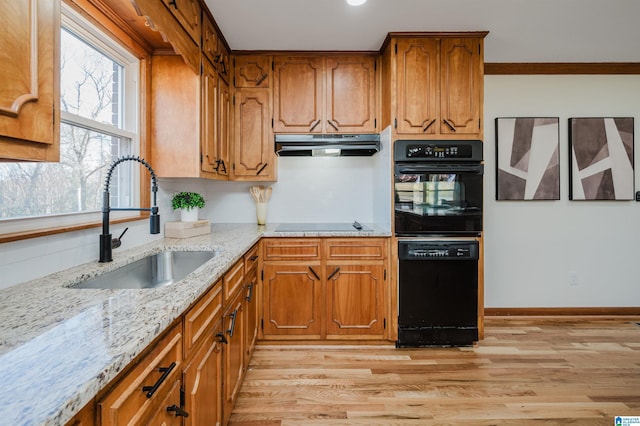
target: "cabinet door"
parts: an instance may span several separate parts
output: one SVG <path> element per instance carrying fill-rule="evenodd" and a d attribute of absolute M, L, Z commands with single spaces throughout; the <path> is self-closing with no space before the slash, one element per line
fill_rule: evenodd
<path fill-rule="evenodd" d="M 201 49 L 203 54 L 212 64 L 216 64 L 216 59 L 217 61 L 219 57 L 218 50 L 218 35 L 214 25 L 206 13 L 203 13 L 202 24 L 202 44 Z"/>
<path fill-rule="evenodd" d="M 481 55 L 482 41 L 477 39 L 469 38 L 446 38 L 441 40 L 441 117 L 440 132 L 444 134 L 480 134 L 481 124 L 480 115 L 482 110 L 483 88 L 483 75 Z"/>
<path fill-rule="evenodd" d="M 241 385 L 244 372 L 244 331 L 245 327 L 244 322 L 245 318 L 244 307 L 244 294 L 238 294 L 223 317 L 223 331 L 226 337 L 227 343 L 223 349 L 223 369 L 224 373 L 223 386 L 224 401 L 223 406 L 223 424 L 227 424 L 235 403 L 236 397 Z"/>
<path fill-rule="evenodd" d="M 200 19 L 201 10 L 199 0 L 162 0 L 171 13 L 178 21 L 183 28 L 195 43 L 199 46 L 201 34 Z"/>
<path fill-rule="evenodd" d="M 0 13 L 4 27 L 0 34 L 0 63 L 0 80 L 2 88 L 0 92 L 0 159 L 32 161 L 59 161 L 59 111 L 60 27 L 60 0 L 12 0 L 0 2 Z"/>
<path fill-rule="evenodd" d="M 321 133 L 325 130 L 322 122 L 323 114 L 323 102 L 324 80 L 323 76 L 324 64 L 324 58 L 318 57 L 275 56 L 274 61 L 274 123 L 273 128 L 274 132 L 307 133 Z"/>
<path fill-rule="evenodd" d="M 327 335 L 373 335 L 383 337 L 384 329 L 384 266 L 383 262 L 360 264 L 327 264 Z"/>
<path fill-rule="evenodd" d="M 335 56 L 337 57 L 326 57 L 326 124 L 325 128 L 327 133 L 346 133 L 350 132 L 363 133 L 376 132 L 376 57 L 370 56 Z"/>
<path fill-rule="evenodd" d="M 248 282 L 245 295 L 245 313 L 246 317 L 245 324 L 245 340 L 244 367 L 247 367 L 253 352 L 257 338 L 258 330 L 258 310 L 257 295 L 258 291 L 257 270 L 253 269 L 251 273 L 247 277 L 247 282 Z"/>
<path fill-rule="evenodd" d="M 234 86 L 237 88 L 269 88 L 270 84 L 271 66 L 272 60 L 271 56 L 236 56 L 234 59 Z"/>
<path fill-rule="evenodd" d="M 219 74 L 225 81 L 225 82 L 229 83 L 229 78 L 231 73 L 230 64 L 230 56 L 229 52 L 219 36 L 218 39 L 218 45 L 217 49 L 218 51 L 214 63 Z"/>
<path fill-rule="evenodd" d="M 218 87 L 218 76 L 212 64 L 207 60 L 203 58 L 203 72 L 201 78 L 202 100 L 201 119 L 202 133 L 201 138 L 202 150 L 201 167 L 204 172 L 215 173 L 219 158 L 220 160 L 218 149 L 218 127 L 219 123 L 218 102 L 219 98 Z"/>
<path fill-rule="evenodd" d="M 397 68 L 397 103 L 396 132 L 400 134 L 435 134 L 438 129 L 439 86 L 438 71 L 439 67 L 438 60 L 438 40 L 425 38 L 408 38 L 397 40 L 396 64 Z"/>
<path fill-rule="evenodd" d="M 322 303 L 321 272 L 320 264 L 315 262 L 304 262 L 303 264 L 277 263 L 269 263 L 264 265 L 263 294 L 264 309 L 263 316 L 263 331 L 265 336 L 270 335 L 276 336 L 291 335 L 303 336 L 307 338 L 319 338 L 321 334 Z"/>
<path fill-rule="evenodd" d="M 221 424 L 222 418 L 222 403 L 221 399 L 222 391 L 222 344 L 216 335 L 222 332 L 222 323 L 218 320 L 218 324 L 213 327 L 212 331 L 203 337 L 204 342 L 195 353 L 192 359 L 183 371 L 183 379 L 185 390 L 185 409 L 190 416 L 184 419 L 184 426 L 214 425 Z"/>
<path fill-rule="evenodd" d="M 229 151 L 230 147 L 230 129 L 231 99 L 228 83 L 221 78 L 218 79 L 219 98 L 219 102 L 218 106 L 219 110 L 218 129 L 218 153 L 220 162 L 217 167 L 217 172 L 218 176 L 229 176 L 230 159 L 230 155 Z"/>
<path fill-rule="evenodd" d="M 234 180 L 269 181 L 275 181 L 277 171 L 276 156 L 274 152 L 272 135 L 270 123 L 271 119 L 271 106 L 270 91 L 265 89 L 252 89 L 242 88 L 235 91 L 235 142 L 233 148 L 233 156 L 232 171 Z"/>

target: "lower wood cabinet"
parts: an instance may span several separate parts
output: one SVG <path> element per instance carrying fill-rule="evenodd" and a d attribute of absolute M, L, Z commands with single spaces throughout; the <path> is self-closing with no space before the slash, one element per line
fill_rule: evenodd
<path fill-rule="evenodd" d="M 182 369 L 182 323 L 173 326 L 115 387 L 98 402 L 98 417 L 102 426 L 114 426 L 136 424 L 163 424 L 151 421 L 162 412 L 166 412 L 167 407 L 174 407 L 171 420 L 178 422 L 166 424 L 181 424 L 181 418 L 173 419 L 182 409 L 180 398 L 180 373 Z"/>
<path fill-rule="evenodd" d="M 245 269 L 245 280 L 246 284 L 245 297 L 245 316 L 246 314 L 245 324 L 244 367 L 246 371 L 258 337 L 259 303 L 258 304 L 259 284 L 258 276 L 259 250 L 259 244 L 257 244 L 244 255 Z"/>
<path fill-rule="evenodd" d="M 245 327 L 244 294 L 240 291 L 230 304 L 225 313 L 223 319 L 223 332 L 226 338 L 226 343 L 223 352 L 223 424 L 227 423 L 230 417 L 244 374 L 244 331 Z"/>
<path fill-rule="evenodd" d="M 184 426 L 195 426 L 209 424 L 213 425 L 220 424 L 222 420 L 222 405 L 221 400 L 222 378 L 222 357 L 224 337 L 222 331 L 222 280 L 219 280 L 184 316 L 185 342 L 185 365 L 182 376 L 184 387 L 184 407 L 190 416 L 184 419 Z"/>
<path fill-rule="evenodd" d="M 302 336 L 306 338 L 320 338 L 322 334 L 322 298 L 323 292 L 320 266 L 319 262 L 302 264 L 278 263 L 265 262 L 263 273 L 263 298 L 264 302 L 263 323 L 263 330 L 264 336 Z"/>
<path fill-rule="evenodd" d="M 381 262 L 366 264 L 357 263 L 349 264 L 332 264 L 327 266 L 327 283 L 326 314 L 327 338 L 340 338 L 344 335 L 383 338 L 385 329 L 384 300 L 385 278 L 385 265 Z"/>
<path fill-rule="evenodd" d="M 326 238 L 322 239 L 270 238 L 263 240 L 264 262 L 262 272 L 263 289 L 262 335 L 264 339 L 383 339 L 387 337 L 386 318 L 389 297 L 387 284 L 388 240 L 383 238 Z"/>

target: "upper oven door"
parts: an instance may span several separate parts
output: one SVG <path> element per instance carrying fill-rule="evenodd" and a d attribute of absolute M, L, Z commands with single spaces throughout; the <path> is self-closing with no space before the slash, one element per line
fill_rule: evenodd
<path fill-rule="evenodd" d="M 397 236 L 418 236 L 427 234 L 450 235 L 478 235 L 482 230 L 483 190 L 483 165 L 479 163 L 451 162 L 401 162 L 394 165 L 394 191 L 395 231 Z"/>

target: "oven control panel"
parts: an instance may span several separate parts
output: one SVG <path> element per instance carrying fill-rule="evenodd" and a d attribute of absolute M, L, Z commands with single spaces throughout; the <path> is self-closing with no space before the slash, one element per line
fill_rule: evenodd
<path fill-rule="evenodd" d="M 477 241 L 399 241 L 399 258 L 403 260 L 471 260 L 478 259 L 478 245 Z"/>
<path fill-rule="evenodd" d="M 471 162 L 481 163 L 483 159 L 483 143 L 479 140 L 397 140 L 394 144 L 394 160 L 396 163 L 401 162 L 462 162 L 466 163 Z"/>
<path fill-rule="evenodd" d="M 449 145 L 425 144 L 421 144 L 419 145 L 408 145 L 406 148 L 406 158 L 410 159 L 417 158 L 471 158 L 472 154 L 472 150 L 471 146 L 465 144 L 459 145 L 447 144 Z"/>

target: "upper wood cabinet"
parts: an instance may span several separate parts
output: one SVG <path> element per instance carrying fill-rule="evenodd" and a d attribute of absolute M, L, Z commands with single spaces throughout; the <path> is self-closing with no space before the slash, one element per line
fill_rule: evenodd
<path fill-rule="evenodd" d="M 194 73 L 200 74 L 201 38 L 202 31 L 201 18 L 201 8 L 198 0 L 130 0 L 139 15 L 145 17 L 150 27 L 162 34 L 164 39 L 168 41 L 174 49 L 192 69 Z"/>
<path fill-rule="evenodd" d="M 317 56 L 275 56 L 274 61 L 274 102 L 273 115 L 274 121 L 273 128 L 274 132 L 305 133 L 322 133 L 324 127 L 322 122 L 323 114 L 324 70 L 324 58 Z"/>
<path fill-rule="evenodd" d="M 213 22 L 206 13 L 203 13 L 202 22 L 202 45 L 201 47 L 202 53 L 212 64 L 216 64 L 220 57 L 218 53 L 218 43 L 219 37 Z"/>
<path fill-rule="evenodd" d="M 12 0 L 0 2 L 0 16 L 2 16 L 3 28 L 0 32 L 0 63 L 0 84 L 2 88 L 0 92 L 0 160 L 25 161 L 59 161 L 60 147 L 59 135 L 60 95 L 59 71 L 60 67 L 60 0 Z"/>
<path fill-rule="evenodd" d="M 377 131 L 376 96 L 376 80 L 377 58 L 373 56 L 331 56 L 326 58 L 326 117 L 325 129 L 326 133 L 371 133 Z"/>
<path fill-rule="evenodd" d="M 277 177 L 277 159 L 273 148 L 273 134 L 271 126 L 272 114 L 272 57 L 260 55 L 238 55 L 233 58 L 233 64 L 234 73 L 233 80 L 235 88 L 234 101 L 234 134 L 232 148 L 232 163 L 231 180 L 260 181 L 275 181 Z"/>
<path fill-rule="evenodd" d="M 397 135 L 415 135 L 421 137 L 435 137 L 447 139 L 462 138 L 483 138 L 482 114 L 483 110 L 483 39 L 486 33 L 473 33 L 453 33 L 449 35 L 442 33 L 437 36 L 413 37 L 392 37 L 383 56 L 383 64 L 390 68 L 385 84 L 391 89 L 382 91 L 388 95 L 382 102 L 391 106 L 391 113 L 384 115 L 391 118 Z"/>
<path fill-rule="evenodd" d="M 235 91 L 234 135 L 232 169 L 231 176 L 233 180 L 262 181 L 275 181 L 277 176 L 277 158 L 274 151 L 273 142 L 273 134 L 271 130 L 271 91 L 266 89 L 240 88 Z"/>
<path fill-rule="evenodd" d="M 377 84 L 377 57 L 360 55 L 355 56 L 338 55 L 334 56 L 274 56 L 274 132 L 291 133 L 362 133 L 373 132 L 377 130 L 376 114 L 377 110 L 376 92 Z"/>
<path fill-rule="evenodd" d="M 267 89 L 271 87 L 272 63 L 272 56 L 250 55 L 252 56 L 235 56 L 233 60 L 234 64 L 234 86 L 237 88 L 260 88 Z"/>
<path fill-rule="evenodd" d="M 231 93 L 228 85 L 220 76 L 209 61 L 203 57 L 201 75 L 194 74 L 191 69 L 183 63 L 179 56 L 154 56 L 152 60 L 152 106 L 151 110 L 152 126 L 152 165 L 159 177 L 200 177 L 214 179 L 228 179 L 230 168 L 231 108 Z"/>
<path fill-rule="evenodd" d="M 161 0 L 178 21 L 187 33 L 196 44 L 200 46 L 201 28 L 201 9 L 199 0 Z"/>

